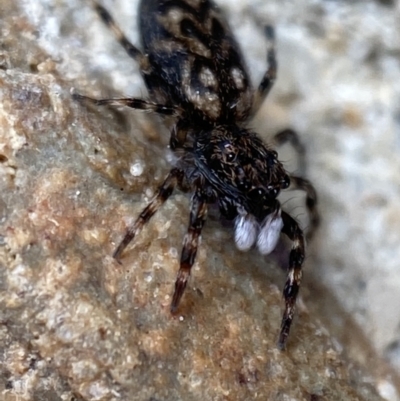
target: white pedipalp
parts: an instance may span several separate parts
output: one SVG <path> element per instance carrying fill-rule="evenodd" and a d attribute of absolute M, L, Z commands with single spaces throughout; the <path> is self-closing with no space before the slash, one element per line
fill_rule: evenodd
<path fill-rule="evenodd" d="M 259 226 L 254 216 L 247 214 L 239 214 L 235 221 L 235 242 L 238 249 L 242 251 L 246 251 L 250 249 L 254 244 L 256 242 Z"/>
<path fill-rule="evenodd" d="M 283 222 L 281 216 L 281 211 L 280 209 L 267 216 L 261 224 L 259 234 L 257 240 L 257 247 L 261 254 L 268 254 L 272 252 L 275 248 L 279 239 L 280 234 L 283 227 Z"/>

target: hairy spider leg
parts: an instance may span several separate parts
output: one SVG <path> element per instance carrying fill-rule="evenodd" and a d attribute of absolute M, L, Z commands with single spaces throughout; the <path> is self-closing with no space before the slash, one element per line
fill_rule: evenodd
<path fill-rule="evenodd" d="M 75 100 L 83 102 L 89 102 L 98 106 L 106 105 L 117 106 L 124 106 L 136 109 L 150 112 L 154 112 L 159 114 L 169 116 L 173 116 L 177 117 L 181 115 L 181 110 L 177 107 L 169 107 L 164 105 L 141 99 L 135 98 L 124 98 L 96 99 L 75 93 L 71 96 Z"/>
<path fill-rule="evenodd" d="M 282 146 L 288 142 L 294 148 L 297 153 L 299 158 L 298 167 L 300 174 L 304 174 L 306 165 L 305 160 L 305 149 L 298 135 L 294 130 L 290 129 L 284 129 L 274 135 L 273 140 L 276 146 Z"/>
<path fill-rule="evenodd" d="M 147 56 L 142 54 L 140 50 L 129 41 L 121 30 L 117 25 L 112 17 L 108 11 L 96 1 L 92 0 L 93 7 L 103 22 L 108 27 L 112 30 L 118 41 L 125 50 L 129 56 L 135 60 L 138 64 L 142 71 L 145 71 L 149 65 Z"/>
<path fill-rule="evenodd" d="M 129 227 L 123 239 L 113 253 L 113 258 L 119 260 L 122 253 L 127 246 L 139 233 L 143 227 L 169 197 L 178 184 L 180 184 L 183 178 L 183 170 L 176 168 L 172 169 L 154 197 L 149 204 L 141 213 L 133 225 Z"/>
<path fill-rule="evenodd" d="M 283 292 L 283 294 L 285 301 L 285 308 L 282 320 L 280 333 L 278 342 L 278 346 L 281 350 L 285 349 L 287 338 L 288 337 L 294 314 L 296 301 L 301 282 L 302 274 L 302 266 L 305 256 L 305 244 L 303 232 L 296 221 L 286 212 L 282 212 L 283 227 L 282 231 L 293 243 L 289 258 L 289 265 L 287 278 Z"/>
<path fill-rule="evenodd" d="M 162 115 L 178 117 L 182 115 L 183 113 L 181 109 L 177 107 L 169 107 L 164 105 L 141 99 L 135 98 L 98 99 L 95 99 L 78 94 L 73 94 L 72 96 L 74 100 L 91 102 L 96 105 L 101 105 L 124 106 L 132 108 L 151 112 L 155 112 Z M 108 28 L 112 30 L 118 41 L 130 57 L 134 59 L 138 64 L 143 75 L 151 74 L 151 68 L 146 55 L 143 55 L 141 51 L 129 41 L 115 22 L 108 11 L 94 0 L 92 0 L 93 7 L 101 19 Z"/>
<path fill-rule="evenodd" d="M 314 187 L 308 180 L 301 177 L 295 176 L 290 176 L 290 180 L 291 184 L 288 190 L 294 190 L 298 189 L 304 191 L 306 195 L 306 207 L 308 211 L 309 215 L 309 226 L 307 230 L 307 236 L 306 234 L 307 241 L 310 241 L 319 225 L 320 221 L 320 217 L 318 212 L 317 203 L 317 195 Z"/>
<path fill-rule="evenodd" d="M 298 176 L 290 175 L 290 185 L 289 190 L 294 190 L 298 189 L 304 191 L 306 194 L 306 205 L 309 215 L 310 225 L 307 231 L 307 241 L 311 240 L 316 230 L 319 225 L 320 219 L 317 207 L 317 195 L 314 187 L 308 180 Z M 288 142 L 295 150 L 299 157 L 299 172 L 304 175 L 305 171 L 305 149 L 297 133 L 291 129 L 285 129 L 276 134 L 273 139 L 277 146 L 281 146 Z"/>
<path fill-rule="evenodd" d="M 207 214 L 207 204 L 206 202 L 207 198 L 200 188 L 197 188 L 192 198 L 191 202 L 190 219 L 187 233 L 184 238 L 179 269 L 175 284 L 175 288 L 170 308 L 172 314 L 176 313 L 178 307 L 186 286 L 188 278 L 189 278 L 191 269 L 194 263 L 199 243 L 201 232 L 205 222 Z"/>
<path fill-rule="evenodd" d="M 267 58 L 267 70 L 264 75 L 255 93 L 252 108 L 251 115 L 255 115 L 259 110 L 261 105 L 268 95 L 276 79 L 277 73 L 277 62 L 275 52 L 275 38 L 274 29 L 271 25 L 267 25 L 264 30 L 266 36 L 268 41 Z"/>

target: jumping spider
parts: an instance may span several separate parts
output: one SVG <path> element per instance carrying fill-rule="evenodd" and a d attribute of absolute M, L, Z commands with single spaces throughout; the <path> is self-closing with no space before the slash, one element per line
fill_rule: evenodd
<path fill-rule="evenodd" d="M 282 231 L 294 242 L 290 254 L 287 280 L 283 291 L 285 306 L 278 343 L 280 349 L 285 347 L 293 317 L 296 299 L 299 290 L 305 253 L 305 241 L 303 232 L 296 221 L 282 209 L 277 197 L 282 189 L 303 189 L 307 196 L 306 201 L 311 217 L 311 226 L 317 225 L 316 195 L 313 187 L 306 179 L 289 175 L 277 158 L 277 152 L 263 143 L 256 133 L 244 127 L 249 118 L 255 114 L 271 89 L 276 77 L 276 60 L 273 46 L 274 36 L 272 27 L 266 27 L 265 31 L 269 44 L 267 56 L 268 68 L 257 90 L 253 91 L 239 48 L 220 10 L 209 0 L 142 0 L 139 7 L 139 22 L 143 52 L 131 44 L 114 22 L 108 11 L 94 1 L 94 7 L 104 22 L 114 33 L 125 50 L 138 64 L 152 101 L 134 98 L 96 99 L 74 94 L 75 99 L 88 101 L 98 105 L 124 106 L 158 113 L 175 119 L 171 132 L 170 147 L 179 157 L 155 196 L 127 232 L 112 256 L 118 260 L 127 246 L 177 187 L 192 193 L 189 226 L 183 242 L 180 264 L 171 305 L 171 313 L 176 312 L 185 289 L 196 255 L 200 236 L 206 217 L 208 204 L 217 203 L 222 215 L 234 221 L 236 246 L 241 250 L 248 250 L 255 245 L 262 254 L 269 254 L 275 247 Z M 290 129 L 276 135 L 278 142 L 289 140 L 299 146 L 296 135 Z"/>

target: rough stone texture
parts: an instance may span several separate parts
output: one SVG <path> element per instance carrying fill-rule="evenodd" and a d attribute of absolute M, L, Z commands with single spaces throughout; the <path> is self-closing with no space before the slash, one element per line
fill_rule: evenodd
<path fill-rule="evenodd" d="M 0 356 L 0 392 L 6 400 L 47 400 L 70 399 L 97 400 L 378 400 L 377 391 L 388 400 L 397 400 L 398 379 L 381 358 L 386 357 L 399 367 L 400 315 L 398 311 L 400 278 L 396 263 L 400 253 L 398 223 L 399 162 L 398 158 L 399 40 L 396 22 L 400 13 L 398 3 L 303 1 L 296 6 L 282 1 L 221 2 L 235 26 L 256 82 L 265 70 L 265 41 L 254 21 L 273 21 L 277 28 L 280 69 L 278 84 L 254 123 L 260 133 L 270 133 L 290 125 L 301 133 L 307 149 L 308 174 L 318 189 L 323 222 L 307 259 L 307 280 L 286 354 L 275 348 L 282 308 L 281 289 L 285 278 L 269 259 L 263 260 L 255 253 L 242 254 L 234 249 L 231 231 L 213 218 L 207 223 L 193 276 L 183 300 L 180 317 L 171 318 L 169 304 L 188 213 L 188 197 L 179 193 L 156 215 L 118 265 L 110 256 L 132 218 L 140 211 L 168 170 L 167 131 L 141 113 L 89 108 L 71 102 L 70 88 L 95 96 L 123 94 L 141 96 L 146 92 L 134 64 L 122 51 L 88 5 L 79 1 L 5 1 L 0 5 Z M 135 43 L 136 1 L 105 2 Z M 342 345 L 366 370 L 361 370 L 342 354 Z M 284 151 L 281 157 L 295 167 L 295 155 Z M 340 343 L 330 336 L 320 320 L 336 334 Z M 303 209 L 291 209 L 302 220 Z"/>

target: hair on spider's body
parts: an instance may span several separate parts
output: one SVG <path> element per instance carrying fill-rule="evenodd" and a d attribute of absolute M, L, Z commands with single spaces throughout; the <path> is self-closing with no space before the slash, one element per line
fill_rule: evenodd
<path fill-rule="evenodd" d="M 126 247 L 177 187 L 192 193 L 188 231 L 184 238 L 179 270 L 171 306 L 172 313 L 177 310 L 195 259 L 201 232 L 207 215 L 207 204 L 217 202 L 222 215 L 235 220 L 235 243 L 240 250 L 247 250 L 256 245 L 261 254 L 268 254 L 274 249 L 282 231 L 294 243 L 290 253 L 287 280 L 283 291 L 285 306 L 278 343 L 284 349 L 289 332 L 302 275 L 302 266 L 305 254 L 305 242 L 303 232 L 295 220 L 282 209 L 277 197 L 280 191 L 289 187 L 290 183 L 296 188 L 305 190 L 312 226 L 318 223 L 315 192 L 310 182 L 298 177 L 290 177 L 277 158 L 277 153 L 263 142 L 255 133 L 245 127 L 246 121 L 256 112 L 270 90 L 276 76 L 276 63 L 273 45 L 273 29 L 267 26 L 265 32 L 270 44 L 267 57 L 268 68 L 257 90 L 253 91 L 239 48 L 221 12 L 210 0 L 141 0 L 139 16 L 142 51 L 132 45 L 116 25 L 108 12 L 94 0 L 94 6 L 101 18 L 113 31 L 129 55 L 137 61 L 150 95 L 150 101 L 132 98 L 98 100 L 75 94 L 74 98 L 92 102 L 98 105 L 121 105 L 175 117 L 171 132 L 170 147 L 178 156 L 175 164 L 156 195 L 135 221 L 113 254 L 118 260 Z M 279 142 L 289 140 L 298 145 L 297 136 L 287 129 L 276 136 Z"/>

